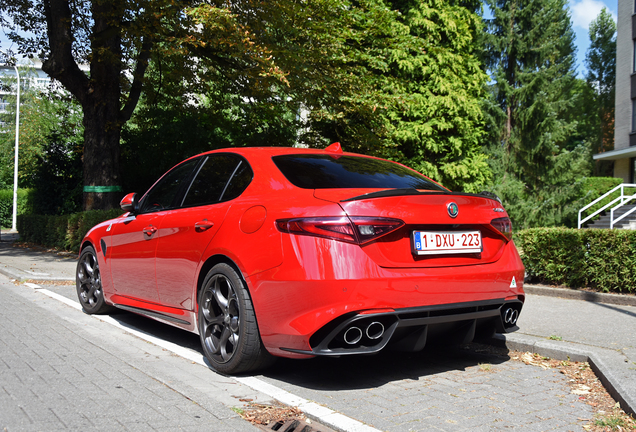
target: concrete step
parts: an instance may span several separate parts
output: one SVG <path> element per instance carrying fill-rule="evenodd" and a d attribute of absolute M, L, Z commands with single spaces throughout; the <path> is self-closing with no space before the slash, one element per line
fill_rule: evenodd
<path fill-rule="evenodd" d="M 594 222 L 587 224 L 586 228 L 595 229 L 610 229 L 610 216 L 609 211 Z M 636 229 L 636 211 L 624 219 L 615 224 L 615 228 L 626 229 Z M 614 217 L 615 219 L 621 216 L 636 207 L 636 205 L 626 205 L 614 211 Z"/>

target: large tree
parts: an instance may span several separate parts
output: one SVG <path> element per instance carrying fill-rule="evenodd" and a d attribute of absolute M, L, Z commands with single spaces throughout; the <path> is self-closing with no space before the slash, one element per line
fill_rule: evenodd
<path fill-rule="evenodd" d="M 596 153 L 613 149 L 614 141 L 615 82 L 616 78 L 616 24 L 608 10 L 604 7 L 598 16 L 590 24 L 589 29 L 590 45 L 586 54 L 585 63 L 588 71 L 586 77 L 587 82 L 594 95 L 593 103 L 594 107 L 594 114 L 597 118 L 596 129 L 591 139 L 593 143 L 593 151 Z"/>
<path fill-rule="evenodd" d="M 391 52 L 391 71 L 394 81 L 386 90 L 396 97 L 395 103 L 386 112 L 389 134 L 388 142 L 394 146 L 397 158 L 453 189 L 479 193 L 490 178 L 490 170 L 481 149 L 484 123 L 480 104 L 487 75 L 482 71 L 478 53 L 477 37 L 482 31 L 482 24 L 479 17 L 475 12 L 476 4 L 444 0 L 397 0 L 392 2 L 393 7 L 401 12 L 401 21 L 409 30 L 412 44 L 394 47 Z"/>
<path fill-rule="evenodd" d="M 66 87 L 81 104 L 84 117 L 84 176 L 85 208 L 106 208 L 114 206 L 120 184 L 120 138 L 123 125 L 130 119 L 143 93 L 150 109 L 167 93 L 184 108 L 192 120 L 222 112 L 225 119 L 255 133 L 227 134 L 225 142 L 232 145 L 275 144 L 290 144 L 290 132 L 295 141 L 311 145 L 323 145 L 331 141 L 340 140 L 348 150 L 408 159 L 408 163 L 455 187 L 475 190 L 487 168 L 474 149 L 479 133 L 479 114 L 475 107 L 484 76 L 477 67 L 470 48 L 478 24 L 464 4 L 446 1 L 390 3 L 379 0 L 241 0 L 233 2 L 186 0 L 0 0 L 3 25 L 15 29 L 9 34 L 22 53 L 34 53 L 44 59 L 43 69 Z M 142 157 L 157 158 L 160 153 L 145 152 Z M 144 130 L 143 121 L 136 121 L 135 131 Z M 153 63 L 153 74 L 147 74 L 149 61 Z M 208 122 L 209 126 L 222 126 L 222 122 Z M 218 136 L 202 133 L 199 138 Z"/>
<path fill-rule="evenodd" d="M 339 140 L 347 150 L 388 157 L 404 162 L 455 189 L 478 191 L 490 172 L 478 145 L 482 127 L 478 103 L 486 76 L 480 69 L 474 53 L 476 35 L 481 29 L 481 23 L 473 10 L 477 5 L 462 5 L 446 1 L 403 1 L 386 3 L 381 0 L 350 2 L 342 0 L 315 0 L 303 2 L 285 0 L 251 4 L 248 12 L 240 2 L 232 4 L 230 10 L 244 27 L 252 29 L 266 45 L 277 65 L 284 73 L 283 79 L 251 80 L 220 66 L 209 54 L 210 45 L 190 46 L 186 52 L 167 50 L 154 52 L 152 58 L 142 114 L 132 119 L 135 127 L 126 130 L 125 157 L 141 151 L 143 140 L 158 144 L 182 125 L 187 125 L 174 150 L 181 153 L 199 148 L 207 137 L 211 146 L 244 145 L 290 145 L 296 142 L 311 146 L 321 146 Z M 197 23 L 208 23 L 214 8 L 202 5 L 193 11 Z M 184 62 L 197 64 L 191 78 L 175 81 L 173 71 L 186 69 Z M 197 25 L 196 40 L 211 41 L 208 25 Z M 188 56 L 196 56 L 196 63 Z"/>
<path fill-rule="evenodd" d="M 43 61 L 42 70 L 60 82 L 80 103 L 83 113 L 84 137 L 83 161 L 84 181 L 84 205 L 85 209 L 114 207 L 120 191 L 119 144 L 122 125 L 129 120 L 139 100 L 149 58 L 162 42 L 180 41 L 177 47 L 200 46 L 206 41 L 192 39 L 188 33 L 196 27 L 189 9 L 195 2 L 174 0 L 90 0 L 81 1 L 59 0 L 0 0 L 2 26 L 9 29 L 8 37 L 17 44 L 17 51 L 22 54 L 39 56 Z M 207 27 L 214 29 L 212 44 L 220 61 L 231 58 L 241 59 L 245 75 L 275 75 L 277 71 L 261 46 L 252 42 L 249 30 L 242 28 L 225 8 L 215 8 Z"/>
<path fill-rule="evenodd" d="M 493 17 L 485 20 L 488 32 L 485 41 L 487 67 L 492 79 L 487 107 L 488 112 L 491 162 L 497 175 L 493 189 L 507 199 L 515 220 L 521 226 L 564 224 L 570 220 L 573 211 L 570 205 L 577 197 L 575 180 L 589 173 L 588 154 L 590 149 L 583 144 L 571 149 L 570 139 L 577 130 L 577 122 L 571 111 L 581 96 L 572 90 L 578 88 L 574 70 L 574 36 L 566 0 L 486 0 Z M 568 214 L 562 214 L 567 206 Z"/>

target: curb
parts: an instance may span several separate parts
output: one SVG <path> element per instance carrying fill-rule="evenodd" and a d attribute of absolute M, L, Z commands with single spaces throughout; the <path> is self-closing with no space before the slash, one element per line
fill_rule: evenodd
<path fill-rule="evenodd" d="M 611 363 L 615 366 L 625 363 L 624 356 L 615 351 L 593 347 L 582 346 L 566 342 L 556 342 L 526 335 L 508 334 L 496 334 L 487 342 L 494 346 L 506 348 L 510 350 L 534 353 L 557 360 L 565 360 L 581 362 L 588 362 L 590 366 L 608 392 L 620 405 L 623 410 L 632 415 L 636 415 L 636 379 L 632 380 L 631 386 L 618 376 L 617 371 L 621 367 L 611 367 Z"/>
<path fill-rule="evenodd" d="M 0 267 L 0 273 L 8 277 L 16 280 L 22 282 L 29 280 L 35 281 L 50 282 L 70 281 L 72 282 L 76 281 L 74 277 L 67 277 L 45 276 L 37 275 L 39 276 L 25 274 L 19 270 L 7 267 Z"/>
<path fill-rule="evenodd" d="M 629 306 L 636 306 L 636 296 L 620 294 L 600 293 L 589 291 L 585 291 L 573 288 L 556 288 L 538 285 L 524 284 L 523 288 L 526 294 L 546 296 L 555 297 L 601 303 Z"/>

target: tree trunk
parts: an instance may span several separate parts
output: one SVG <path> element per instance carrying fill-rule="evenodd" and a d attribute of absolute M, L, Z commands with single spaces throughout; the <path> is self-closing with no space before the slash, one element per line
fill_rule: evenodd
<path fill-rule="evenodd" d="M 97 209 L 107 209 L 116 208 L 122 196 L 120 184 L 120 149 L 119 144 L 121 127 L 118 121 L 119 109 L 118 93 L 114 99 L 112 96 L 104 98 L 90 98 L 94 103 L 83 106 L 84 142 L 83 165 L 84 193 L 84 210 Z"/>

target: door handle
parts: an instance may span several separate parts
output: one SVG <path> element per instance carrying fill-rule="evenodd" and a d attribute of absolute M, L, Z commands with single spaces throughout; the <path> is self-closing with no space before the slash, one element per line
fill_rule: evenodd
<path fill-rule="evenodd" d="M 203 220 L 195 223 L 195 230 L 198 232 L 202 232 L 207 230 L 212 227 L 213 227 L 214 224 L 206 219 Z"/>
<path fill-rule="evenodd" d="M 143 233 L 149 237 L 151 237 L 157 230 L 157 228 L 151 225 L 143 229 Z"/>

